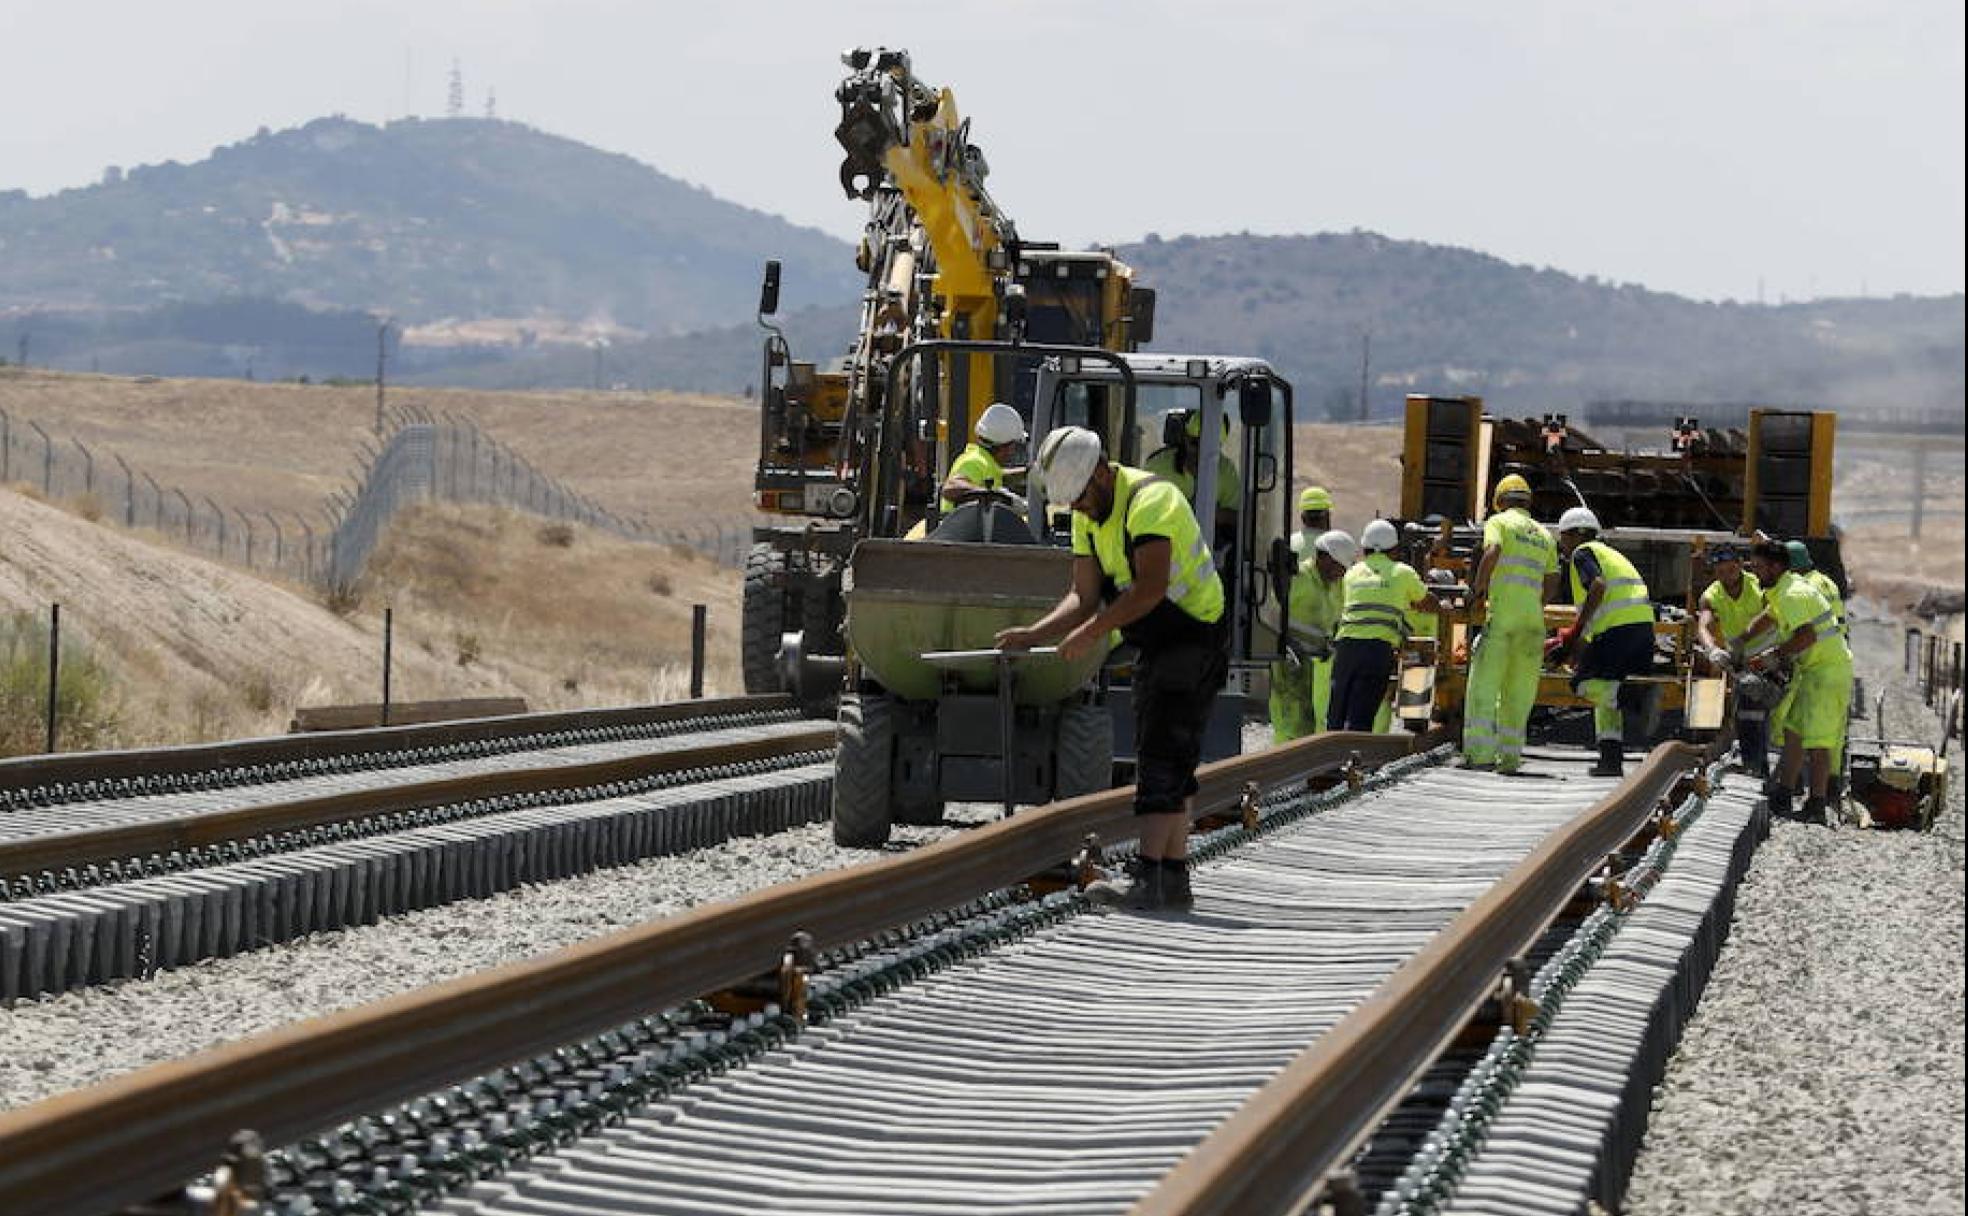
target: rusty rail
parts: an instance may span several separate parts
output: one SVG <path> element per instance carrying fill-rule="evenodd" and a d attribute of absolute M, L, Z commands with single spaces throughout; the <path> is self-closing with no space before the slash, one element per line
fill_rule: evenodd
<path fill-rule="evenodd" d="M 1705 754 L 1691 744 L 1663 743 L 1622 785 L 1553 835 L 1386 981 L 1375 993 L 1299 1056 L 1194 1150 L 1132 1211 L 1134 1216 L 1278 1216 L 1303 1210 L 1306 1199 L 1354 1154 L 1488 996 L 1492 994 L 1507 963 L 1522 953 L 1608 857 L 1639 832 L 1660 801 Z"/>
<path fill-rule="evenodd" d="M 66 753 L 0 760 L 0 790 L 25 789 L 49 784 L 198 772 L 325 757 L 373 754 L 567 730 L 652 725 L 718 715 L 768 712 L 797 708 L 791 698 L 783 694 L 668 703 L 595 710 L 560 711 L 385 728 L 335 731 L 137 750 Z"/>
<path fill-rule="evenodd" d="M 1108 839 L 1132 834 L 1131 791 L 1122 789 L 1053 804 L 898 857 L 786 884 L 526 961 L 292 1026 L 0 1115 L 0 1210 L 15 1216 L 104 1211 L 155 1198 L 212 1166 L 235 1131 L 251 1127 L 269 1144 L 285 1144 L 346 1118 L 410 1098 L 775 969 L 794 932 L 809 933 L 817 949 L 831 948 L 978 898 L 1069 861 L 1090 832 Z M 1372 767 L 1412 753 L 1416 742 L 1405 736 L 1342 734 L 1317 735 L 1273 750 L 1208 765 L 1199 774 L 1198 817 L 1237 808 L 1248 782 L 1274 787 L 1333 770 L 1353 760 Z"/>
<path fill-rule="evenodd" d="M 95 829 L 53 833 L 0 842 L 0 880 L 55 869 L 165 853 L 388 814 L 551 790 L 581 789 L 674 772 L 772 758 L 833 747 L 837 731 L 832 723 L 815 723 L 808 728 L 762 739 L 671 750 L 580 764 L 506 770 L 397 785 Z"/>

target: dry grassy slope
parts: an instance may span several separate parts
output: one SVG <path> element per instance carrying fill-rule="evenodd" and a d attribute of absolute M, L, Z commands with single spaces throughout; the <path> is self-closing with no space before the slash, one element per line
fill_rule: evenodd
<path fill-rule="evenodd" d="M 355 468 L 358 445 L 374 436 L 374 387 L 250 383 L 224 380 L 155 380 L 0 369 L 0 408 L 9 412 L 20 435 L 36 443 L 25 422 L 37 421 L 59 439 L 77 438 L 94 450 L 100 469 L 120 478 L 110 454 L 115 452 L 162 483 L 242 509 L 312 512 Z M 388 400 L 468 419 L 536 466 L 622 515 L 673 528 L 748 519 L 757 439 L 756 407 L 736 399 L 670 393 L 508 392 L 416 388 L 388 391 Z"/>
<path fill-rule="evenodd" d="M 158 539 L 93 523 L 20 494 L 0 491 L 0 610 L 45 615 L 50 602 L 62 603 L 64 637 L 83 641 L 110 670 L 117 722 L 108 745 L 184 742 L 279 732 L 296 706 L 375 700 L 380 694 L 381 604 L 398 607 L 393 694 L 403 699 L 520 694 L 538 708 L 606 704 L 681 696 L 687 671 L 689 603 L 711 604 L 714 691 L 734 691 L 736 591 L 728 574 L 705 560 L 572 527 L 543 537 L 539 522 L 483 508 L 408 513 L 384 545 L 360 607 L 346 619 L 326 609 L 306 589 L 282 586 L 177 549 Z"/>

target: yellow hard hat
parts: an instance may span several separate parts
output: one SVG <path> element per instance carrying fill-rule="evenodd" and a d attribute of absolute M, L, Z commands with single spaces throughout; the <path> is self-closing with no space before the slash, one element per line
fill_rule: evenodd
<path fill-rule="evenodd" d="M 1515 496 L 1529 499 L 1532 495 L 1531 487 L 1525 478 L 1517 474 L 1510 474 L 1501 479 L 1497 484 L 1493 493 L 1493 508 L 1500 508 L 1506 498 Z"/>
<path fill-rule="evenodd" d="M 1298 500 L 1298 509 L 1301 513 L 1315 510 L 1330 512 L 1333 508 L 1332 496 L 1326 488 L 1319 486 L 1311 486 L 1302 491 Z"/>
<path fill-rule="evenodd" d="M 1200 440 L 1202 421 L 1202 411 L 1198 409 L 1190 412 L 1185 423 L 1185 434 L 1190 439 Z M 1225 435 L 1229 434 L 1230 421 L 1227 413 L 1222 416 L 1222 429 Z"/>

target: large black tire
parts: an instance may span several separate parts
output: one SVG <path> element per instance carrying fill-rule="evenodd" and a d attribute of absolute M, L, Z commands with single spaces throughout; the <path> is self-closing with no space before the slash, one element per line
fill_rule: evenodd
<path fill-rule="evenodd" d="M 742 605 L 741 661 L 745 692 L 749 695 L 762 695 L 784 691 L 784 682 L 777 663 L 782 635 L 788 628 L 788 596 L 785 554 L 764 541 L 752 544 L 745 568 Z"/>
<path fill-rule="evenodd" d="M 838 736 L 833 795 L 833 834 L 836 844 L 844 847 L 877 848 L 888 842 L 893 821 L 892 773 L 894 753 L 894 734 L 890 703 L 882 695 L 845 692 L 840 697 L 837 716 Z"/>
<path fill-rule="evenodd" d="M 1113 788 L 1113 726 L 1108 708 L 1102 704 L 1073 703 L 1062 709 L 1055 744 L 1055 799 L 1064 799 Z"/>

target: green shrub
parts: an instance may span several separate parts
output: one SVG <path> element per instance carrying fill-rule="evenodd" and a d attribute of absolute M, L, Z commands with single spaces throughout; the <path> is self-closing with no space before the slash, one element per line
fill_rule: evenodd
<path fill-rule="evenodd" d="M 46 743 L 49 629 L 46 621 L 26 612 L 0 615 L 0 756 L 41 753 Z M 116 726 L 112 681 L 108 672 L 84 642 L 70 634 L 63 639 L 56 693 L 59 750 L 85 750 L 108 745 Z"/>

